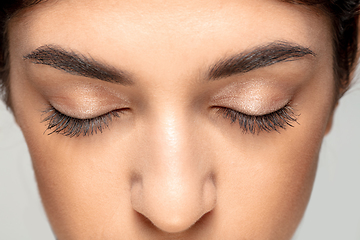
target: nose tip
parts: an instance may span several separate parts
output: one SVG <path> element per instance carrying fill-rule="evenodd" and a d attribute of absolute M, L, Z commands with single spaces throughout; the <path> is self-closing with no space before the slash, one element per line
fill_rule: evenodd
<path fill-rule="evenodd" d="M 212 178 L 211 177 L 204 180 L 197 190 L 196 185 L 184 186 L 184 184 L 167 182 L 161 183 L 149 183 L 148 186 L 146 182 L 140 181 L 133 184 L 131 193 L 133 209 L 148 219 L 159 229 L 168 233 L 177 233 L 182 232 L 188 229 L 192 226 L 207 213 L 211 211 L 216 206 L 216 189 Z"/>

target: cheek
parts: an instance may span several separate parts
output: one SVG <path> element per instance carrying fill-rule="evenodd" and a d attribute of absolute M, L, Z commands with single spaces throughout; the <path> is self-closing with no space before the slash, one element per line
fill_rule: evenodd
<path fill-rule="evenodd" d="M 77 144 L 56 140 L 57 136 L 51 136 L 45 141 L 38 141 L 38 144 L 31 145 L 33 149 L 45 149 L 38 151 L 31 151 L 34 168 L 41 196 L 49 218 L 59 239 L 76 239 L 85 236 L 92 236 L 96 239 L 102 239 L 96 234 L 101 234 L 103 228 L 107 228 L 110 223 L 114 221 L 113 216 L 116 213 L 121 213 L 121 217 L 117 216 L 115 223 L 121 226 L 128 226 L 129 222 L 133 222 L 134 214 L 132 210 L 130 199 L 129 167 L 123 156 L 119 157 L 114 154 L 116 147 L 112 145 L 105 147 L 103 145 L 98 147 L 94 143 L 90 149 L 89 145 Z"/>
<path fill-rule="evenodd" d="M 302 217 L 310 196 L 316 171 L 319 151 L 321 144 L 321 138 L 308 136 L 300 132 L 294 137 L 290 137 L 291 133 L 282 133 L 280 137 L 274 136 L 270 141 L 244 143 L 235 150 L 229 151 L 229 148 L 219 150 L 222 154 L 222 164 L 217 167 L 220 172 L 217 180 L 219 193 L 218 204 L 219 221 L 228 222 L 231 230 L 227 233 L 229 238 L 233 232 L 242 232 L 251 239 L 262 239 L 265 235 L 272 239 L 290 239 Z M 262 229 L 257 231 L 253 229 Z"/>
<path fill-rule="evenodd" d="M 228 227 L 234 231 L 242 231 L 251 239 L 261 239 L 265 236 L 272 236 L 267 239 L 290 239 L 302 217 L 310 196 L 317 167 L 319 153 L 328 122 L 332 113 L 333 91 L 329 78 L 323 81 L 319 78 L 318 84 L 313 84 L 303 90 L 296 100 L 297 105 L 298 121 L 293 128 L 289 127 L 284 131 L 261 134 L 253 136 L 239 135 L 236 124 L 229 130 L 216 136 L 217 139 L 222 139 L 221 144 L 212 144 L 218 148 L 214 151 L 218 153 L 217 165 L 218 173 L 217 186 L 219 191 L 218 206 L 218 211 L 221 221 L 229 223 Z M 261 231 L 254 231 L 254 229 L 261 229 Z M 329 86 L 327 90 L 323 87 Z"/>
<path fill-rule="evenodd" d="M 31 156 L 38 186 L 42 201 L 53 229 L 59 239 L 81 239 L 85 236 L 92 236 L 96 239 L 101 239 L 102 228 L 107 225 L 117 207 L 122 205 L 121 216 L 117 222 L 125 227 L 134 216 L 131 207 L 128 185 L 128 172 L 126 163 L 116 153 L 117 147 L 105 137 L 97 136 L 96 142 L 89 138 L 85 142 L 75 138 L 70 138 L 55 134 L 47 136 L 46 129 L 46 123 L 41 123 L 44 117 L 41 112 L 47 108 L 47 102 L 28 81 L 23 80 L 18 72 L 12 73 L 11 92 L 15 117 L 25 137 Z"/>

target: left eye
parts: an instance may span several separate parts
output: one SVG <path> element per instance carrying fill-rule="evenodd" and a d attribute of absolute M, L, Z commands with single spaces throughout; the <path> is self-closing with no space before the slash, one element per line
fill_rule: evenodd
<path fill-rule="evenodd" d="M 231 123 L 238 122 L 241 128 L 244 133 L 249 133 L 254 134 L 259 133 L 263 131 L 268 132 L 274 131 L 279 132 L 279 129 L 286 129 L 286 127 L 293 127 L 293 122 L 297 123 L 297 116 L 292 109 L 288 103 L 287 105 L 280 109 L 274 112 L 263 115 L 248 115 L 232 109 L 224 107 L 217 107 L 218 109 L 217 113 L 221 115 L 225 118 L 231 120 Z"/>
<path fill-rule="evenodd" d="M 88 136 L 90 135 L 97 134 L 98 132 L 102 133 L 103 130 L 109 127 L 109 123 L 113 120 L 114 117 L 120 117 L 121 111 L 112 111 L 100 116 L 88 119 L 81 119 L 68 116 L 58 111 L 58 110 L 51 106 L 43 113 L 48 115 L 41 121 L 47 123 L 47 127 L 46 131 L 50 131 L 48 135 L 55 133 L 70 137 Z"/>

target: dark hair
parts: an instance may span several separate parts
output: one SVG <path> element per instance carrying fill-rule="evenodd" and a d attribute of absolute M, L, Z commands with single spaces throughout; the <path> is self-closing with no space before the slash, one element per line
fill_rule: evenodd
<path fill-rule="evenodd" d="M 336 101 L 344 94 L 349 86 L 350 80 L 350 74 L 354 69 L 357 62 L 359 21 L 360 0 L 282 0 L 282 1 L 296 4 L 300 4 L 319 7 L 318 8 L 330 18 L 332 25 L 334 60 L 334 75 L 336 87 L 336 94 L 337 98 Z"/>
<path fill-rule="evenodd" d="M 45 0 L 2 0 L 0 12 L 0 95 L 7 106 L 11 108 L 11 102 L 9 94 L 10 90 L 9 75 L 10 68 L 8 46 L 8 36 L 7 31 L 8 23 L 12 17 L 16 15 L 20 10 L 30 7 L 44 1 Z"/>
<path fill-rule="evenodd" d="M 358 32 L 359 4 L 360 0 L 280 0 L 289 3 L 306 5 L 311 7 L 315 7 L 331 19 L 333 34 L 334 62 L 334 75 L 336 87 L 336 101 L 348 88 L 350 81 L 350 74 L 355 67 L 358 45 Z M 9 20 L 21 10 L 48 0 L 2 0 L 0 15 L 0 95 L 2 94 L 3 99 L 8 106 L 11 107 L 9 92 L 10 85 L 8 80 L 10 65 L 9 67 L 8 50 L 7 27 Z"/>

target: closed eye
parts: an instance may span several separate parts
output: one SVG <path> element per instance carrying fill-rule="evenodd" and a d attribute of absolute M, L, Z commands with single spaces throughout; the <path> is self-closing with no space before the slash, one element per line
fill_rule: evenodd
<path fill-rule="evenodd" d="M 239 122 L 238 123 L 244 134 L 245 133 L 257 134 L 263 131 L 268 132 L 274 131 L 279 132 L 280 129 L 286 129 L 286 127 L 294 127 L 293 122 L 298 123 L 297 120 L 298 115 L 296 115 L 288 103 L 287 105 L 280 109 L 276 111 L 267 114 L 261 115 L 248 115 L 232 109 L 224 107 L 215 107 L 218 108 L 217 113 L 227 119 L 231 119 L 231 123 Z"/>
<path fill-rule="evenodd" d="M 46 131 L 49 131 L 48 135 L 55 133 L 70 137 L 88 136 L 90 135 L 97 134 L 98 132 L 102 133 L 104 129 L 109 128 L 110 123 L 114 117 L 118 118 L 124 109 L 112 111 L 94 118 L 85 119 L 81 119 L 68 116 L 60 112 L 56 109 L 51 106 L 46 110 L 42 112 L 47 115 L 42 121 L 47 123 L 47 127 Z"/>

